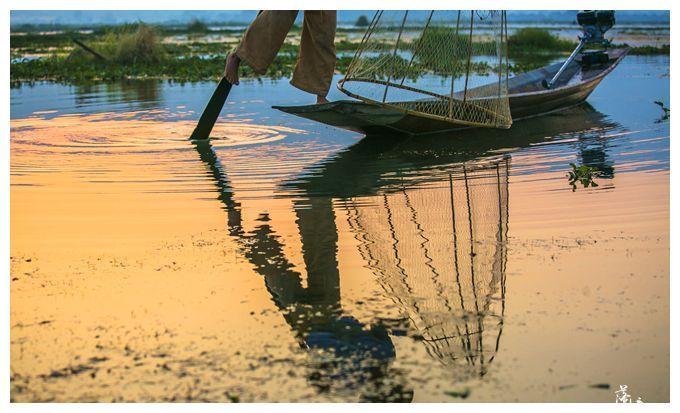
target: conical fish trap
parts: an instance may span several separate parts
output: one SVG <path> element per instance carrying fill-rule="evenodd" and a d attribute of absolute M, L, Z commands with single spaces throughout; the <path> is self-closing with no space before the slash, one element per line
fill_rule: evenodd
<path fill-rule="evenodd" d="M 491 10 L 478 11 L 378 11 L 371 22 L 348 68 L 346 76 L 338 82 L 339 89 L 350 96 L 366 102 L 391 108 L 410 114 L 469 126 L 507 128 L 512 125 L 508 97 L 507 25 L 504 11 Z"/>

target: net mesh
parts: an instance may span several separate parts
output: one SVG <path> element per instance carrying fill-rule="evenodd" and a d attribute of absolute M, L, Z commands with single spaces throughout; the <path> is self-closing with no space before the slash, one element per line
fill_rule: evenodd
<path fill-rule="evenodd" d="M 475 11 L 449 11 L 437 10 L 424 14 L 412 11 L 378 11 L 373 18 L 348 68 L 346 75 L 338 84 L 339 89 L 348 95 L 369 103 L 377 104 L 412 114 L 469 126 L 509 128 L 512 123 L 509 106 L 507 82 L 508 72 L 505 12 L 493 10 Z"/>
<path fill-rule="evenodd" d="M 437 180 L 375 196 L 371 206 L 357 205 L 350 199 L 347 203 L 349 225 L 357 235 L 361 255 L 382 286 L 408 319 L 430 354 L 444 364 L 467 367 L 457 370 L 467 377 L 484 375 L 497 350 L 502 330 L 505 300 L 505 269 L 507 257 L 508 193 L 508 160 L 504 159 L 488 163 L 464 166 Z"/>

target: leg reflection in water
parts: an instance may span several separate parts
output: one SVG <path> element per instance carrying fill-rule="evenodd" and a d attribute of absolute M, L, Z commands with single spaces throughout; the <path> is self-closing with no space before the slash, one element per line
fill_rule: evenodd
<path fill-rule="evenodd" d="M 301 347 L 309 351 L 308 380 L 321 392 L 359 394 L 359 399 L 367 401 L 411 401 L 413 393 L 405 387 L 403 376 L 390 366 L 395 357 L 395 350 L 387 331 L 381 325 L 365 326 L 352 317 L 344 315 L 341 307 L 339 274 L 336 254 L 338 238 L 331 198 L 312 198 L 296 203 L 295 211 L 303 248 L 303 257 L 307 273 L 307 288 L 303 287 L 301 275 L 285 257 L 282 244 L 268 223 L 269 215 L 261 214 L 259 218 L 260 223 L 252 233 L 244 234 L 239 204 L 234 199 L 231 187 L 221 164 L 208 141 L 196 141 L 194 145 L 213 178 L 221 200 L 227 211 L 229 232 L 241 246 L 246 257 L 264 278 L 265 285 Z"/>

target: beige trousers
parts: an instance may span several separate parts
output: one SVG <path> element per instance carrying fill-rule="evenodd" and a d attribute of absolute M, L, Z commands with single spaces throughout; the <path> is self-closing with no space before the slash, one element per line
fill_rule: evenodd
<path fill-rule="evenodd" d="M 330 87 L 334 71 L 336 58 L 335 51 L 336 11 L 313 11 L 305 10 L 300 49 L 294 72 L 291 81 L 292 85 L 304 91 L 320 96 L 326 96 Z M 235 52 L 238 57 L 249 65 L 256 73 L 263 75 L 276 56 L 297 16 L 298 11 L 270 10 L 272 11 L 262 11 L 248 28 Z"/>

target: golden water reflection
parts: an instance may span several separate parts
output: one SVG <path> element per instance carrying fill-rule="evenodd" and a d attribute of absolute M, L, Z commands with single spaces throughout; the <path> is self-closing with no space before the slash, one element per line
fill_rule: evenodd
<path fill-rule="evenodd" d="M 334 384 L 354 387 L 363 382 L 371 383 L 370 400 L 406 400 L 410 398 L 402 383 L 394 382 L 388 367 L 395 353 L 387 328 L 394 334 L 407 334 L 423 341 L 430 354 L 446 364 L 463 364 L 472 374 L 483 375 L 498 348 L 502 328 L 505 299 L 504 267 L 506 258 L 508 158 L 461 167 L 464 179 L 455 185 L 451 174 L 448 181 L 431 182 L 427 185 L 361 199 L 376 206 L 362 208 L 352 199 L 343 200 L 342 208 L 348 211 L 350 228 L 360 242 L 359 251 L 385 292 L 401 310 L 404 317 L 369 326 L 363 325 L 350 315 L 344 314 L 340 301 L 340 286 L 337 253 L 338 238 L 332 199 L 321 197 L 298 200 L 294 206 L 308 286 L 302 287 L 302 276 L 286 258 L 281 243 L 269 224 L 269 215 L 263 214 L 258 218 L 261 222 L 251 234 L 245 234 L 242 228 L 240 206 L 233 198 L 231 187 L 218 158 L 208 142 L 195 142 L 196 149 L 208 167 L 228 213 L 228 232 L 239 240 L 246 256 L 264 278 L 266 287 L 303 348 L 329 350 L 334 355 L 329 359 L 315 360 L 316 369 L 309 376 L 314 385 L 324 389 Z M 432 208 L 435 204 L 442 207 L 448 202 L 449 208 Z"/>
<path fill-rule="evenodd" d="M 515 150 L 552 144 L 547 135 L 562 143 L 614 132 L 617 127 L 587 105 L 564 116 L 532 121 L 525 127 L 503 132 L 502 145 L 472 130 L 458 140 L 369 137 L 342 151 L 311 136 L 309 143 L 287 144 L 288 137 L 307 133 L 290 127 L 258 125 L 239 118 L 217 126 L 218 140 L 189 143 L 184 138 L 194 125 L 180 113 L 139 111 L 111 114 L 40 116 L 12 120 L 12 246 L 11 334 L 12 394 L 13 400 L 104 401 L 204 400 L 275 401 L 410 401 L 455 400 L 447 392 L 469 389 L 478 399 L 517 397 L 522 388 L 513 387 L 510 396 L 499 394 L 505 387 L 551 381 L 545 372 L 533 375 L 523 370 L 535 367 L 523 350 L 551 340 L 525 325 L 535 312 L 550 311 L 556 301 L 572 313 L 554 328 L 569 328 L 594 307 L 601 324 L 641 326 L 650 315 L 659 331 L 664 331 L 667 296 L 649 300 L 663 290 L 667 213 L 667 174 L 620 174 L 608 155 L 607 138 L 596 145 L 583 145 L 577 154 L 584 163 L 609 166 L 599 192 L 585 191 L 572 194 L 560 174 L 541 167 L 547 162 L 561 162 L 562 153 Z M 590 276 L 586 282 L 604 282 L 603 299 L 587 305 L 565 304 L 559 292 L 537 308 L 532 290 L 545 280 L 537 275 L 551 265 L 597 265 L 597 248 L 605 248 L 621 262 Z M 651 262 L 626 291 L 638 297 L 642 315 L 618 320 L 614 309 L 621 305 L 606 277 Z M 560 380 L 595 380 L 599 365 L 582 366 L 581 376 L 564 373 Z M 595 353 L 611 346 L 599 336 L 581 336 Z M 664 362 L 656 359 L 641 378 L 664 374 Z M 664 358 L 663 333 L 645 342 Z M 534 393 L 547 400 L 570 396 L 553 388 Z M 580 396 L 591 401 L 605 398 L 583 385 Z M 571 216 L 565 212 L 589 206 L 592 214 Z M 650 233 L 660 234 L 653 249 L 650 244 Z M 514 371 L 522 371 L 522 380 L 511 380 Z M 632 347 L 624 345 L 623 355 L 633 354 Z M 625 227 L 612 211 L 628 219 Z M 554 361 L 538 357 L 543 367 Z"/>

